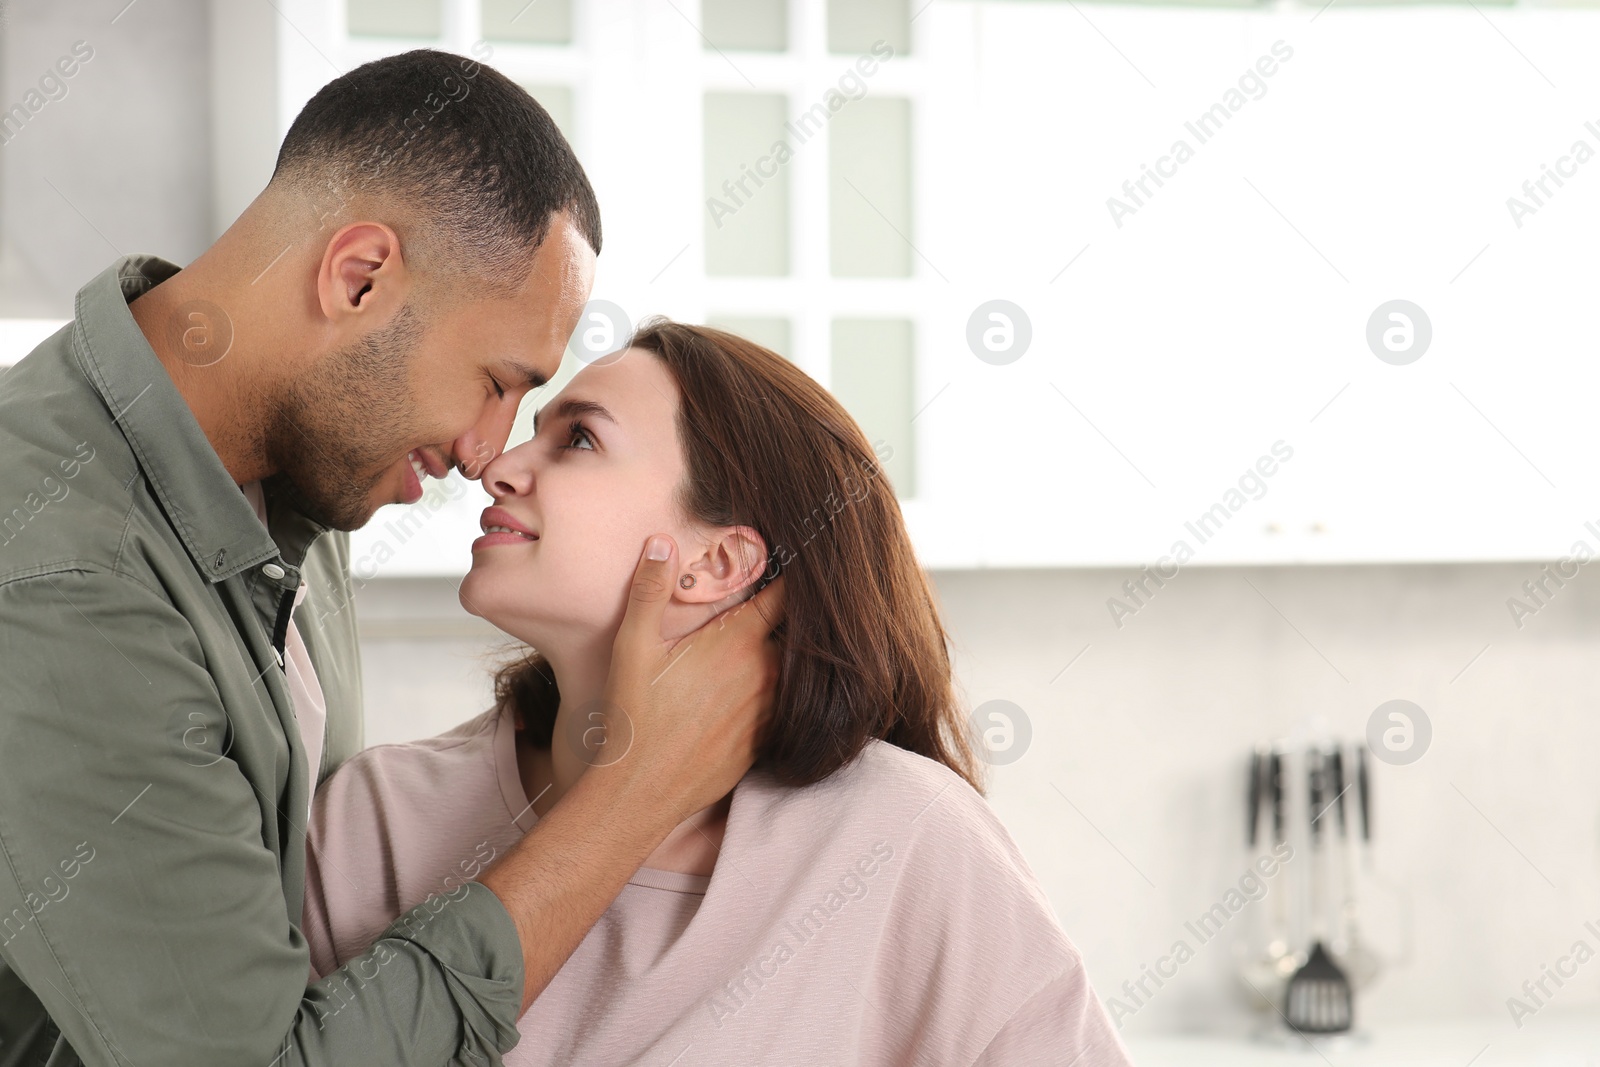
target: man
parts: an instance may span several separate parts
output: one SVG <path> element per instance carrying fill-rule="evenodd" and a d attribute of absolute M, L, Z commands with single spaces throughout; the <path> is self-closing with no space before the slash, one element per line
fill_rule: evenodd
<path fill-rule="evenodd" d="M 0 1067 L 46 1063 L 149 1067 L 494 1063 L 516 1040 L 515 1022 L 650 852 L 683 817 L 727 793 L 750 766 L 760 720 L 772 701 L 778 654 L 768 635 L 781 591 L 668 649 L 658 630 L 677 547 L 642 555 L 606 696 L 633 734 L 626 758 L 591 768 L 559 806 L 487 870 L 463 842 L 463 882 L 403 915 L 364 957 L 313 985 L 301 921 L 307 812 L 315 784 L 361 747 L 359 676 L 346 536 L 383 504 L 419 499 L 422 475 L 477 474 L 503 448 L 520 399 L 554 373 L 589 292 L 601 240 L 597 205 L 582 169 L 545 111 L 498 72 L 457 56 L 424 50 L 367 64 L 327 85 L 289 129 L 270 185 L 212 247 L 185 270 L 153 257 L 125 257 L 78 292 L 74 319 L 6 374 L 0 398 L 0 768 Z"/>

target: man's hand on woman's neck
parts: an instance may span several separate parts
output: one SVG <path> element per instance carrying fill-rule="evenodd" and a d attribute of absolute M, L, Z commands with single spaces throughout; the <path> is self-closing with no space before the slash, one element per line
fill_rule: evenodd
<path fill-rule="evenodd" d="M 647 859 L 644 867 L 702 876 L 711 875 L 722 844 L 732 793 L 682 821 Z M 519 774 L 526 799 L 532 802 L 534 813 L 541 819 L 556 805 L 572 783 L 558 782 L 550 747 L 538 747 L 521 728 L 516 732 L 516 751 Z"/>

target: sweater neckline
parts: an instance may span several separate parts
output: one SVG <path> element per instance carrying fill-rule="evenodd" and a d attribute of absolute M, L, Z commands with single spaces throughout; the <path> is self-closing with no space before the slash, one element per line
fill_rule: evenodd
<path fill-rule="evenodd" d="M 516 754 L 515 720 L 509 709 L 502 707 L 496 717 L 493 734 L 494 765 L 502 798 L 511 821 L 523 835 L 530 831 L 540 820 L 522 785 Z M 644 888 L 703 896 L 715 875 L 696 875 L 641 866 L 629 880 L 628 884 Z M 728 829 L 725 833 L 723 847 L 726 847 L 743 785 L 742 780 L 735 788 L 728 817 Z"/>

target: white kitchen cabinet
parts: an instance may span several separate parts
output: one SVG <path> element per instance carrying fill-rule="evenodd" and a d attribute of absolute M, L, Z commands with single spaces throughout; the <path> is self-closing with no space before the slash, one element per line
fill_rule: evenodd
<path fill-rule="evenodd" d="M 1198 563 L 1417 561 L 1554 557 L 1567 552 L 1597 514 L 1585 446 L 1599 369 L 1588 353 L 1588 304 L 1597 274 L 1584 237 L 1600 219 L 1600 167 L 1581 169 L 1519 228 L 1505 202 L 1580 139 L 1600 150 L 1600 136 L 1509 48 L 1486 49 L 1482 16 L 1465 6 L 1334 10 L 1310 26 L 1302 10 L 1194 10 L 1117 6 L 944 4 L 930 28 L 945 50 L 975 54 L 976 98 L 923 164 L 934 216 L 952 219 L 924 250 L 950 273 L 949 308 L 932 313 L 923 358 L 931 379 L 958 383 L 920 419 L 929 475 L 926 524 L 970 531 L 971 563 L 1141 565 L 1186 538 Z M 1563 38 L 1586 32 L 1589 12 L 1511 10 L 1499 14 L 1567 92 L 1597 77 Z M 1013 300 L 1031 317 L 1033 347 L 1014 365 L 986 368 L 965 351 L 961 317 L 984 296 Z M 1367 346 L 1367 321 L 1379 305 L 1400 297 L 1421 305 L 1432 323 L 1431 345 L 1414 364 L 1392 365 Z M 1278 440 L 1295 456 L 1206 543 L 1185 530 Z M 1182 140 L 1195 151 L 1117 224 L 1106 205 Z M 1192 125 L 1263 58 L 1274 71 L 1202 142 Z"/>
<path fill-rule="evenodd" d="M 928 567 L 1112 566 L 1139 569 L 1184 548 L 1193 564 L 1556 559 L 1581 539 L 1600 552 L 1585 436 L 1598 381 L 1586 319 L 1598 272 L 1582 238 L 1600 223 L 1600 167 L 1569 158 L 1579 139 L 1600 151 L 1600 136 L 1567 101 L 1594 97 L 1600 75 L 1581 50 L 1587 11 L 1508 6 L 1490 16 L 1532 59 L 1519 58 L 1470 6 L 1336 8 L 1309 22 L 1306 6 L 1260 9 L 957 2 L 918 7 L 891 59 L 879 62 L 823 130 L 799 139 L 771 185 L 747 185 L 753 207 L 727 222 L 768 235 L 750 258 L 728 252 L 706 204 L 740 154 L 741 95 L 798 119 L 840 86 L 861 56 L 830 51 L 829 4 L 766 5 L 746 18 L 735 5 L 573 0 L 561 33 L 482 42 L 486 12 L 470 0 L 438 0 L 439 47 L 471 52 L 552 99 L 603 200 L 607 239 L 595 293 L 630 313 L 749 324 L 830 387 L 841 321 L 877 320 L 912 336 L 911 396 L 852 406 L 888 420 L 878 433 L 908 467 L 901 506 Z M 301 103 L 337 69 L 424 41 L 350 35 L 344 6 L 332 0 L 287 0 L 273 26 L 279 138 Z M 409 539 L 383 573 L 461 573 L 482 493 L 457 493 L 426 540 Z M 1419 304 L 1432 325 L 1428 351 L 1408 366 L 1382 361 L 1367 345 L 1368 318 L 1396 298 Z M 1014 363 L 985 362 L 968 343 L 972 313 L 994 299 L 1022 308 L 1032 340 Z M 1507 204 L 1529 180 L 1547 182 L 1538 210 L 1514 220 Z M 852 174 L 832 152 L 878 145 L 880 166 Z M 1294 454 L 1258 486 L 1248 474 L 1280 442 Z M 707 47 L 706 20 L 738 38 L 743 48 Z M 382 525 L 357 536 L 358 555 L 383 539 Z M 1545 165 L 1571 173 L 1550 185 Z M 1209 512 L 1215 531 L 1189 528 Z"/>

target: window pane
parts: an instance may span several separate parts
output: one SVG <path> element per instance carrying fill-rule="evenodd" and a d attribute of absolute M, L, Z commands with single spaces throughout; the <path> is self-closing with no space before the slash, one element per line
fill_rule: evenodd
<path fill-rule="evenodd" d="M 741 336 L 792 360 L 791 324 L 787 318 L 725 315 L 716 315 L 709 318 L 708 324 Z"/>
<path fill-rule="evenodd" d="M 706 93 L 705 102 L 704 182 L 706 193 L 706 268 L 708 275 L 786 275 L 789 271 L 789 199 L 787 170 L 772 153 L 775 142 L 784 141 L 786 97 L 779 94 L 731 93 Z"/>
<path fill-rule="evenodd" d="M 869 53 L 877 40 L 886 41 L 897 54 L 907 54 L 911 51 L 910 28 L 910 0 L 828 0 L 828 42 L 830 51 L 836 53 Z"/>
<path fill-rule="evenodd" d="M 352 36 L 407 37 L 433 39 L 440 38 L 442 30 L 441 0 L 349 0 L 347 8 L 348 33 Z"/>
<path fill-rule="evenodd" d="M 787 49 L 787 5 L 785 0 L 701 0 L 702 31 L 710 47 L 721 49 L 783 51 Z"/>
<path fill-rule="evenodd" d="M 574 90 L 568 86 L 539 85 L 523 83 L 522 87 L 547 111 L 569 143 L 576 144 L 574 120 Z"/>
<path fill-rule="evenodd" d="M 484 37 L 490 40 L 555 44 L 566 44 L 572 42 L 572 0 L 482 0 L 481 14 Z"/>
<path fill-rule="evenodd" d="M 893 453 L 881 465 L 900 499 L 907 499 L 916 495 L 913 430 L 914 362 L 913 329 L 910 321 L 882 319 L 836 319 L 832 325 L 831 391 L 859 422 L 869 441 L 876 447 L 880 441 L 888 443 Z"/>
<path fill-rule="evenodd" d="M 910 104 L 906 99 L 868 97 L 845 104 L 830 121 L 830 244 L 832 273 L 839 277 L 910 277 L 914 252 L 909 242 L 917 240 L 911 227 Z"/>

